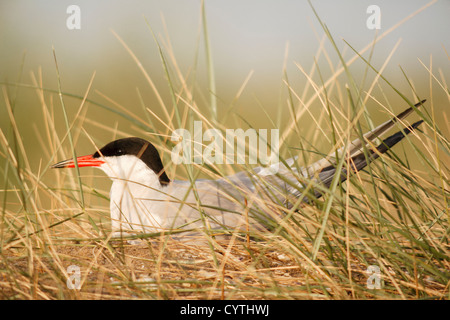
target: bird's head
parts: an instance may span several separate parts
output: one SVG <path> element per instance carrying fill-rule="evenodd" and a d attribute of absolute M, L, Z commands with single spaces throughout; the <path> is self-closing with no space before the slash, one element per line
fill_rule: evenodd
<path fill-rule="evenodd" d="M 112 141 L 94 153 L 89 155 L 76 157 L 78 167 L 96 167 L 101 169 L 112 179 L 119 179 L 130 180 L 138 182 L 145 182 L 144 179 L 157 179 L 162 186 L 167 184 L 171 181 L 166 174 L 160 157 L 156 148 L 149 142 L 143 139 L 135 137 L 130 137 Z M 51 168 L 75 168 L 75 162 L 72 158 L 52 165 Z"/>

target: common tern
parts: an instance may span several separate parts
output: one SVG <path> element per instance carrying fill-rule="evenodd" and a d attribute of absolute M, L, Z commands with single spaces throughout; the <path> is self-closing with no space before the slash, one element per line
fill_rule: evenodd
<path fill-rule="evenodd" d="M 110 193 L 110 209 L 112 230 L 117 234 L 140 232 L 151 233 L 177 229 L 201 229 L 206 227 L 210 230 L 267 230 L 273 218 L 273 212 L 278 205 L 289 209 L 297 202 L 308 202 L 308 196 L 302 192 L 310 180 L 319 188 L 313 188 L 312 196 L 319 198 L 323 193 L 324 188 L 329 188 L 338 171 L 340 173 L 339 182 L 345 181 L 348 175 L 359 171 L 399 142 L 421 124 L 423 120 L 418 121 L 383 140 L 377 147 L 373 146 L 377 138 L 415 110 L 411 107 L 389 120 L 347 145 L 306 167 L 294 166 L 296 159 L 292 158 L 279 165 L 276 175 L 266 167 L 256 167 L 251 172 L 243 171 L 216 180 L 200 179 L 193 181 L 171 180 L 166 173 L 157 149 L 148 141 L 134 136 L 113 141 L 89 155 L 77 157 L 77 167 L 96 167 L 105 172 L 113 181 Z M 75 162 L 72 158 L 55 164 L 51 168 L 75 168 Z M 343 156 L 345 161 L 340 170 L 336 170 L 338 162 Z M 415 105 L 416 108 L 423 104 L 424 100 Z"/>

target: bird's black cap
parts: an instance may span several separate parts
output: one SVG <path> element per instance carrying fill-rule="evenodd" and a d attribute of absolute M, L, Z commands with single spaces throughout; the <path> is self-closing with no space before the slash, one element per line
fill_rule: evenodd
<path fill-rule="evenodd" d="M 128 155 L 134 155 L 140 159 L 151 169 L 158 175 L 161 185 L 169 184 L 170 180 L 166 174 L 159 154 L 156 148 L 149 142 L 143 139 L 136 137 L 125 138 L 116 140 L 109 143 L 93 154 L 93 158 L 117 156 Z"/>

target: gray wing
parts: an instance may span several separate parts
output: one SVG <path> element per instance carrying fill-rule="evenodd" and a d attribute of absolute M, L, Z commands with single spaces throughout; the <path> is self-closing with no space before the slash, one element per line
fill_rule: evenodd
<path fill-rule="evenodd" d="M 395 133 L 382 141 L 377 147 L 373 147 L 374 142 L 383 134 L 393 127 L 399 121 L 405 118 L 415 110 L 412 106 L 396 116 L 363 135 L 363 139 L 355 139 L 350 145 L 347 150 L 343 147 L 323 158 L 305 168 L 298 168 L 293 165 L 297 158 L 288 159 L 285 164 L 279 164 L 278 170 L 276 174 L 271 174 L 270 168 L 256 167 L 252 175 L 246 172 L 240 172 L 228 178 L 232 185 L 241 186 L 252 192 L 263 192 L 272 199 L 285 204 L 294 201 L 301 196 L 306 181 L 311 180 L 328 188 L 331 184 L 336 173 L 336 166 L 337 164 L 336 153 L 338 157 L 346 156 L 345 163 L 349 160 L 351 167 L 351 173 L 357 172 L 365 167 L 399 142 L 407 135 L 419 126 L 424 121 L 419 121 L 404 129 Z M 346 181 L 348 174 L 348 169 L 344 166 L 341 171 L 340 182 Z M 319 191 L 315 190 L 313 196 L 318 197 L 322 195 Z M 416 108 L 422 105 L 425 101 L 425 99 L 413 106 Z M 307 197 L 301 200 L 307 201 Z M 363 153 L 366 148 L 367 154 Z"/>
<path fill-rule="evenodd" d="M 410 126 L 392 135 L 385 139 L 374 149 L 367 149 L 367 157 L 361 150 L 355 155 L 350 157 L 350 169 L 353 173 L 359 171 L 376 159 L 382 154 L 386 153 L 389 149 L 399 142 L 420 125 L 424 121 L 421 120 L 414 123 Z M 324 168 L 318 173 L 318 179 L 321 183 L 327 187 L 329 187 L 336 173 L 336 169 L 335 165 L 331 165 Z M 342 182 L 346 180 L 348 175 L 348 168 L 343 167 L 341 171 L 341 175 L 340 180 Z"/>
<path fill-rule="evenodd" d="M 277 164 L 277 172 L 273 173 L 273 167 L 257 167 L 250 171 L 244 171 L 216 180 L 197 180 L 196 187 L 205 190 L 201 194 L 206 195 L 201 204 L 207 211 L 213 221 L 219 225 L 233 226 L 242 222 L 237 222 L 242 212 L 247 212 L 262 225 L 268 226 L 268 222 L 273 220 L 270 215 L 280 210 L 271 210 L 275 206 L 283 206 L 289 208 L 298 201 L 308 202 L 308 197 L 320 198 L 323 194 L 317 188 L 313 188 L 308 194 L 304 194 L 305 186 L 312 182 L 313 186 L 319 184 L 323 187 L 329 188 L 337 172 L 336 167 L 339 157 L 346 156 L 345 163 L 350 162 L 350 167 L 343 166 L 340 171 L 340 182 L 346 181 L 349 169 L 351 174 L 362 169 L 399 142 L 420 125 L 423 121 L 419 121 L 404 129 L 399 131 L 385 139 L 376 147 L 372 147 L 374 142 L 381 135 L 394 126 L 396 122 L 408 116 L 414 109 L 408 108 L 397 116 L 363 135 L 363 139 L 355 139 L 347 149 L 342 148 L 306 167 L 297 168 L 294 164 L 297 159 L 293 158 L 289 159 L 284 163 Z M 414 106 L 419 107 L 424 100 Z"/>

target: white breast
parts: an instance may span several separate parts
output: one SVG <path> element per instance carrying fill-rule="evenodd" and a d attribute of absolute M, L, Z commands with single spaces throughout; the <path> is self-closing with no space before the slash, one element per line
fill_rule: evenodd
<path fill-rule="evenodd" d="M 144 163 L 137 157 L 130 155 L 123 155 L 121 156 L 104 158 L 105 163 L 100 167 L 113 181 L 110 193 L 110 207 L 112 223 L 112 227 L 113 231 L 132 230 L 142 232 L 157 232 L 161 231 L 163 222 L 156 208 L 153 207 L 155 195 L 160 195 L 161 185 L 157 175 Z"/>

